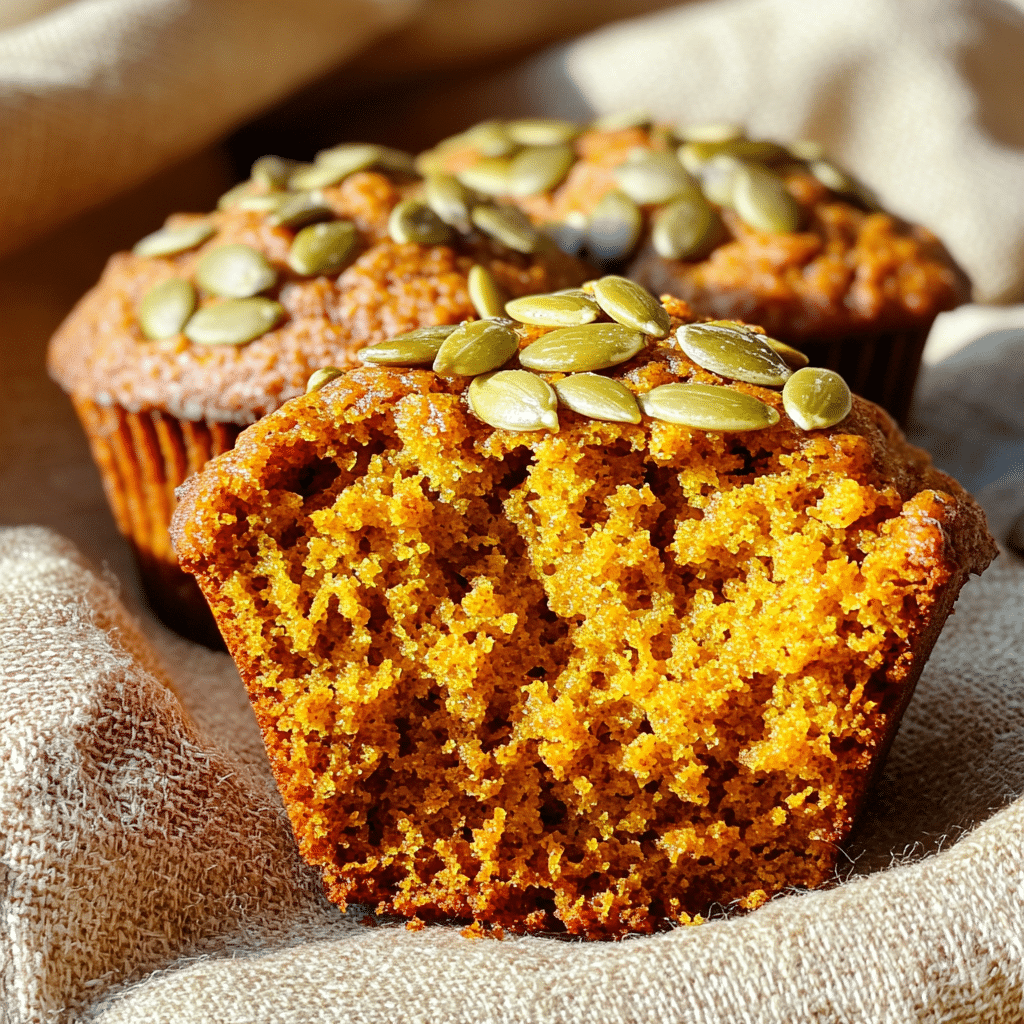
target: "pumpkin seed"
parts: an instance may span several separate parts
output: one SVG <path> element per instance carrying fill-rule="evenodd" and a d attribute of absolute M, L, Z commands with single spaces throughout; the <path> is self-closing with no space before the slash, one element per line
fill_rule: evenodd
<path fill-rule="evenodd" d="M 841 194 L 848 194 L 856 190 L 852 178 L 834 164 L 824 159 L 819 159 L 808 162 L 808 169 L 815 178 L 832 191 Z"/>
<path fill-rule="evenodd" d="M 539 241 L 539 233 L 522 211 L 510 206 L 491 206 L 479 205 L 472 210 L 471 217 L 473 224 L 484 233 L 509 248 L 525 254 L 530 254 L 536 251 Z"/>
<path fill-rule="evenodd" d="M 266 333 L 278 324 L 285 314 L 285 310 L 279 303 L 263 297 L 225 299 L 200 308 L 185 325 L 184 333 L 193 342 L 206 345 L 238 345 L 247 343 Z"/>
<path fill-rule="evenodd" d="M 485 319 L 462 324 L 443 341 L 433 362 L 433 371 L 446 376 L 458 375 L 471 376 L 486 373 L 503 365 L 518 349 L 519 339 L 509 320 Z"/>
<path fill-rule="evenodd" d="M 402 334 L 383 342 L 368 346 L 359 351 L 358 356 L 363 362 L 378 365 L 411 366 L 432 364 L 442 343 L 457 329 L 459 325 L 439 325 L 421 328 Z"/>
<path fill-rule="evenodd" d="M 721 154 L 702 164 L 697 173 L 704 196 L 712 202 L 724 207 L 731 207 L 733 203 L 732 196 L 737 172 L 742 165 L 736 158 Z"/>
<path fill-rule="evenodd" d="M 481 318 L 504 317 L 506 296 L 490 271 L 482 265 L 476 264 L 469 271 L 467 282 L 468 290 L 471 301 L 476 311 Z"/>
<path fill-rule="evenodd" d="M 715 321 L 707 323 L 685 324 L 675 333 L 680 349 L 698 366 L 724 377 L 769 387 L 783 386 L 793 373 L 786 362 L 759 334 L 731 321 Z"/>
<path fill-rule="evenodd" d="M 395 174 L 414 176 L 418 174 L 416 169 L 414 157 L 406 151 L 392 147 L 384 146 L 378 146 L 378 164 L 382 169 Z"/>
<path fill-rule="evenodd" d="M 642 419 L 634 394 L 621 382 L 594 373 L 580 373 L 565 377 L 554 383 L 553 387 L 561 404 L 573 411 L 597 420 L 617 422 L 639 423 Z"/>
<path fill-rule="evenodd" d="M 329 167 L 339 170 L 342 176 L 338 180 L 358 171 L 371 167 L 381 161 L 382 147 L 367 143 L 346 143 L 316 153 L 315 162 L 316 166 Z"/>
<path fill-rule="evenodd" d="M 743 165 L 737 170 L 733 191 L 733 203 L 737 214 L 749 226 L 760 232 L 783 234 L 796 231 L 800 224 L 801 212 L 799 204 L 789 192 L 783 179 L 766 168 L 758 165 Z"/>
<path fill-rule="evenodd" d="M 350 221 L 340 220 L 307 226 L 298 232 L 289 250 L 288 265 L 296 273 L 306 276 L 332 273 L 339 270 L 348 263 L 357 245 L 358 235 L 355 227 Z"/>
<path fill-rule="evenodd" d="M 526 148 L 512 158 L 509 167 L 509 191 L 514 195 L 522 197 L 536 195 L 552 189 L 562 181 L 576 160 L 576 155 L 571 147 L 563 145 Z"/>
<path fill-rule="evenodd" d="M 819 160 L 825 158 L 825 148 L 821 143 L 815 140 L 799 140 L 789 144 L 787 148 L 791 156 L 798 160 L 807 161 Z"/>
<path fill-rule="evenodd" d="M 792 420 L 804 430 L 823 429 L 837 424 L 848 415 L 852 407 L 852 395 L 844 379 L 837 373 L 829 369 L 808 366 L 793 373 L 783 389 L 782 396 L 785 410 Z"/>
<path fill-rule="evenodd" d="M 177 227 L 163 227 L 139 240 L 132 249 L 135 255 L 146 257 L 155 257 L 171 255 L 197 247 L 214 233 L 215 227 L 207 220 L 199 220 Z"/>
<path fill-rule="evenodd" d="M 254 195 L 252 182 L 247 180 L 236 185 L 220 196 L 217 202 L 217 209 L 223 210 L 237 207 L 244 198 Z"/>
<path fill-rule="evenodd" d="M 274 155 L 267 155 L 259 158 L 253 163 L 250 173 L 250 180 L 255 184 L 265 190 L 281 190 L 285 188 L 292 174 L 298 165 L 297 161 Z"/>
<path fill-rule="evenodd" d="M 763 340 L 778 354 L 779 354 L 791 369 L 797 370 L 809 365 L 809 357 L 802 351 L 776 339 L 765 336 Z"/>
<path fill-rule="evenodd" d="M 445 140 L 454 143 L 461 141 L 470 146 L 485 157 L 498 157 L 507 156 L 515 150 L 516 145 L 509 136 L 506 126 L 502 122 L 494 120 L 488 120 L 477 124 L 451 140 Z"/>
<path fill-rule="evenodd" d="M 705 143 L 720 143 L 731 142 L 744 138 L 744 129 L 736 124 L 711 122 L 709 123 L 688 125 L 676 131 L 683 142 Z"/>
<path fill-rule="evenodd" d="M 581 126 L 572 121 L 556 119 L 529 118 L 513 120 L 506 123 L 505 130 L 509 138 L 515 143 L 521 146 L 552 146 L 570 142 L 580 134 Z"/>
<path fill-rule="evenodd" d="M 196 303 L 196 293 L 190 282 L 179 278 L 170 278 L 155 285 L 148 290 L 139 305 L 138 318 L 143 333 L 149 340 L 158 340 L 178 335 L 194 311 Z"/>
<path fill-rule="evenodd" d="M 593 287 L 595 299 L 602 310 L 616 322 L 657 338 L 667 337 L 671 326 L 669 316 L 656 297 L 640 285 L 621 276 L 607 275 L 594 282 Z"/>
<path fill-rule="evenodd" d="M 475 377 L 468 388 L 467 397 L 471 410 L 481 420 L 491 426 L 516 431 L 527 431 L 545 429 L 555 432 L 559 429 L 557 414 L 557 396 L 552 387 L 539 376 L 523 370 L 503 370 Z"/>
<path fill-rule="evenodd" d="M 665 259 L 688 260 L 698 259 L 711 249 L 721 232 L 721 224 L 717 213 L 702 195 L 696 193 L 676 200 L 658 211 L 652 223 L 651 242 L 656 251 Z"/>
<path fill-rule="evenodd" d="M 703 142 L 693 141 L 684 143 L 682 148 L 686 152 L 678 154 L 681 162 L 688 168 L 691 162 L 702 163 L 720 154 L 728 155 L 743 161 L 762 163 L 775 163 L 784 162 L 790 159 L 790 153 L 785 147 L 767 140 L 740 139 L 717 142 Z"/>
<path fill-rule="evenodd" d="M 778 422 L 780 416 L 774 408 L 747 394 L 719 385 L 673 383 L 659 386 L 646 393 L 636 396 L 643 413 L 654 419 L 711 431 L 739 431 L 765 428 Z"/>
<path fill-rule="evenodd" d="M 285 191 L 272 191 L 263 193 L 253 193 L 244 196 L 240 196 L 233 208 L 250 212 L 267 213 L 274 213 L 293 196 L 293 193 Z"/>
<path fill-rule="evenodd" d="M 328 366 L 316 370 L 308 379 L 306 389 L 307 394 L 318 391 L 327 383 L 341 375 L 343 371 L 338 368 L 332 366 Z"/>
<path fill-rule="evenodd" d="M 587 229 L 586 247 L 593 258 L 602 263 L 611 263 L 623 258 L 634 249 L 641 233 L 643 221 L 640 209 L 625 193 L 617 190 L 608 193 L 594 206 Z"/>
<path fill-rule="evenodd" d="M 611 132 L 635 128 L 645 127 L 651 123 L 652 118 L 648 111 L 640 109 L 605 114 L 591 122 L 591 128 L 598 131 Z"/>
<path fill-rule="evenodd" d="M 522 323 L 539 326 L 562 327 L 578 326 L 592 322 L 600 312 L 600 308 L 592 298 L 581 293 L 575 295 L 562 293 L 532 295 L 514 299 L 505 304 L 505 312 L 514 319 Z"/>
<path fill-rule="evenodd" d="M 580 326 L 557 329 L 543 335 L 521 351 L 519 357 L 521 365 L 530 369 L 547 372 L 586 372 L 605 368 L 625 362 L 644 349 L 645 343 L 643 334 L 618 323 L 591 323 Z"/>
<path fill-rule="evenodd" d="M 268 223 L 293 229 L 332 218 L 334 213 L 331 207 L 324 202 L 322 193 L 316 191 L 300 193 L 288 196 L 268 217 Z"/>
<path fill-rule="evenodd" d="M 404 199 L 393 208 L 389 217 L 388 228 L 391 239 L 399 244 L 438 245 L 443 244 L 451 238 L 452 230 L 426 203 L 416 199 Z"/>
<path fill-rule="evenodd" d="M 510 176 L 511 160 L 506 157 L 484 157 L 472 165 L 456 172 L 455 177 L 466 187 L 488 196 L 495 196 L 508 194 L 510 190 Z"/>
<path fill-rule="evenodd" d="M 299 165 L 293 172 L 288 181 L 288 187 L 293 190 L 302 191 L 308 191 L 335 186 L 343 180 L 349 173 L 343 167 L 317 163 Z"/>
<path fill-rule="evenodd" d="M 540 231 L 552 240 L 559 249 L 570 255 L 577 255 L 581 250 L 586 242 L 588 221 L 582 213 L 575 211 L 570 211 L 563 222 L 549 222 L 540 226 Z"/>
<path fill-rule="evenodd" d="M 681 195 L 699 191 L 696 182 L 671 153 L 641 150 L 640 154 L 615 168 L 613 174 L 620 189 L 637 204 L 644 205 L 663 203 Z"/>
<path fill-rule="evenodd" d="M 262 253 L 247 245 L 234 243 L 211 249 L 205 253 L 196 266 L 195 279 L 204 290 L 212 294 L 234 298 L 248 298 L 273 286 L 277 279 L 277 273 L 270 265 Z"/>
<path fill-rule="evenodd" d="M 472 203 L 469 191 L 452 175 L 444 173 L 426 175 L 424 186 L 424 198 L 428 205 L 443 222 L 464 233 L 470 229 L 470 212 Z"/>

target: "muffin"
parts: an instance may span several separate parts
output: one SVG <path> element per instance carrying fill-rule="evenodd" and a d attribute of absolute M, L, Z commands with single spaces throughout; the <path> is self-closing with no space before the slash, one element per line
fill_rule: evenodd
<path fill-rule="evenodd" d="M 116 522 L 136 551 L 145 590 L 155 611 L 178 631 L 208 643 L 218 643 L 216 630 L 192 579 L 179 571 L 168 535 L 175 487 L 212 457 L 230 449 L 241 429 L 302 392 L 311 373 L 324 365 L 351 366 L 355 352 L 366 344 L 427 325 L 455 324 L 505 297 L 580 283 L 587 268 L 543 240 L 517 211 L 488 204 L 484 229 L 459 221 L 451 227 L 415 198 L 423 188 L 408 155 L 381 147 L 351 144 L 323 152 L 312 165 L 266 156 L 254 164 L 250 180 L 231 190 L 212 214 L 174 216 L 130 251 L 112 256 L 99 282 L 71 312 L 51 342 L 48 360 L 51 375 L 70 395 L 88 437 Z"/>
<path fill-rule="evenodd" d="M 483 319 L 448 336 L 429 367 L 425 353 L 401 342 L 370 347 L 363 368 L 348 370 L 261 420 L 183 486 L 171 533 L 183 568 L 200 582 L 248 691 L 302 856 L 320 870 L 328 897 L 419 920 L 464 919 L 483 929 L 614 937 L 702 921 L 713 904 L 751 910 L 782 890 L 825 884 L 933 644 L 968 573 L 982 571 L 996 552 L 978 505 L 903 437 L 885 411 L 851 393 L 831 370 L 788 367 L 761 331 L 730 322 L 697 323 L 682 301 L 657 302 L 632 283 L 611 275 L 574 292 L 509 303 L 519 321 Z"/>
<path fill-rule="evenodd" d="M 419 166 L 431 176 L 453 176 L 465 186 L 516 204 L 568 251 L 586 251 L 597 263 L 618 268 L 654 292 L 684 298 L 698 316 L 739 319 L 762 325 L 774 336 L 805 351 L 812 364 L 836 369 L 855 392 L 882 405 L 901 423 L 905 422 L 927 334 L 937 314 L 968 300 L 969 281 L 932 233 L 882 211 L 867 189 L 825 157 L 820 147 L 808 141 L 787 145 L 747 137 L 730 125 L 704 125 L 678 130 L 639 118 L 619 117 L 585 126 L 559 120 L 488 121 L 446 141 L 419 158 Z"/>

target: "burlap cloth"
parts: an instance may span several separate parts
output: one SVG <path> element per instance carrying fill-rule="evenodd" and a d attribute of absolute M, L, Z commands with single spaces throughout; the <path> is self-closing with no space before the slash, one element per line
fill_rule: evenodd
<path fill-rule="evenodd" d="M 751 915 L 610 945 L 545 939 L 467 940 L 452 928 L 371 927 L 327 904 L 297 856 L 241 686 L 228 659 L 168 634 L 145 610 L 66 400 L 42 374 L 44 339 L 111 250 L 129 243 L 177 207 L 207 207 L 230 177 L 216 152 L 193 159 L 0 263 L 0 522 L 0 646 L 0 1023 L 58 1020 L 172 1022 L 512 1022 L 1021 1022 L 1024 1014 L 1024 563 L 1007 553 L 966 588 L 929 662 L 861 828 L 846 847 L 833 889 L 782 897 Z M 460 117 L 530 108 L 554 114 L 641 104 L 672 117 L 732 116 L 770 134 L 823 136 L 896 207 L 939 228 L 988 297 L 1024 297 L 1024 119 L 1021 115 L 1024 20 L 1010 4 L 864 1 L 854 7 L 761 0 L 719 0 L 611 27 L 510 69 L 441 84 L 402 109 L 443 118 L 458 94 Z M 567 4 L 497 4 L 506 20 L 471 28 L 481 4 L 314 3 L 266 5 L 276 38 L 293 40 L 271 71 L 238 55 L 231 19 L 264 4 L 94 0 L 65 5 L 24 0 L 0 8 L 0 144 L 15 161 L 0 158 L 0 236 L 22 238 L 174 160 L 403 19 L 410 26 L 347 65 L 380 76 L 388 52 L 427 69 L 563 30 Z M 931 343 L 910 432 L 981 498 L 1000 541 L 1024 502 L 1024 330 L 983 334 L 988 326 L 1024 326 L 1021 307 L 973 308 L 942 321 Z M 188 86 L 201 131 L 190 139 L 158 97 Z M 181 26 L 204 10 L 216 47 Z M 225 85 L 232 67 L 241 82 L 271 75 L 265 91 Z M 80 27 L 110 45 L 68 50 Z M 63 178 L 45 178 L 46 153 L 62 153 Z M 272 46 L 249 22 L 245 54 Z M 128 133 L 129 141 L 99 149 L 95 139 Z"/>

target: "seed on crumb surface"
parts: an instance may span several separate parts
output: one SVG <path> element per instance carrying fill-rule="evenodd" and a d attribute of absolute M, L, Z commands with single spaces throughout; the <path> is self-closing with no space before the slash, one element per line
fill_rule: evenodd
<path fill-rule="evenodd" d="M 517 351 L 519 339 L 509 320 L 486 319 L 462 324 L 443 341 L 433 362 L 434 371 L 444 376 L 456 375 L 471 376 L 486 373 L 503 365 Z"/>
<path fill-rule="evenodd" d="M 320 151 L 316 154 L 315 165 L 325 168 L 329 167 L 339 172 L 341 176 L 338 180 L 358 171 L 370 168 L 381 160 L 382 148 L 378 145 L 366 143 L 346 143 Z"/>
<path fill-rule="evenodd" d="M 782 393 L 784 408 L 792 420 L 804 430 L 823 429 L 837 424 L 848 415 L 852 407 L 852 397 L 849 387 L 839 374 L 829 369 L 808 366 L 797 371 L 787 381 Z"/>
<path fill-rule="evenodd" d="M 701 194 L 695 193 L 672 202 L 657 212 L 652 223 L 651 242 L 655 250 L 665 259 L 689 260 L 704 256 L 719 235 L 720 223 L 716 211 Z"/>
<path fill-rule="evenodd" d="M 591 323 L 580 326 L 557 329 L 545 334 L 520 351 L 520 364 L 528 368 L 544 372 L 586 372 L 610 367 L 628 361 L 645 347 L 644 334 L 617 323 Z"/>
<path fill-rule="evenodd" d="M 563 145 L 528 147 L 512 157 L 509 168 L 509 190 L 511 194 L 522 197 L 537 195 L 555 187 L 563 180 L 576 159 L 575 153 L 571 147 Z"/>
<path fill-rule="evenodd" d="M 425 202 L 415 199 L 407 199 L 398 203 L 390 213 L 388 225 L 389 235 L 395 243 L 404 244 L 409 243 L 428 246 L 443 244 L 452 238 L 452 230 Z"/>
<path fill-rule="evenodd" d="M 738 140 L 744 138 L 744 131 L 742 127 L 733 123 L 713 122 L 687 125 L 677 130 L 677 134 L 682 141 L 700 143 L 723 143 Z"/>
<path fill-rule="evenodd" d="M 506 122 L 505 130 L 509 138 L 515 143 L 521 146 L 551 146 L 570 142 L 578 136 L 582 130 L 580 125 L 569 120 L 537 118 L 523 118 Z"/>
<path fill-rule="evenodd" d="M 266 333 L 278 324 L 285 314 L 285 309 L 278 303 L 262 296 L 236 299 L 228 299 L 211 304 L 198 310 L 185 325 L 184 333 L 193 342 L 206 345 L 238 345 L 247 343 Z"/>
<path fill-rule="evenodd" d="M 642 153 L 615 168 L 613 174 L 620 189 L 637 204 L 644 205 L 663 203 L 682 195 L 698 191 L 698 186 L 690 174 L 686 171 L 673 154 L 657 151 L 642 151 Z"/>
<path fill-rule="evenodd" d="M 250 173 L 250 180 L 257 185 L 268 190 L 280 190 L 285 188 L 291 175 L 298 165 L 297 161 L 274 155 L 267 155 L 258 158 L 253 164 Z"/>
<path fill-rule="evenodd" d="M 143 333 L 149 340 L 159 340 L 178 335 L 195 310 L 196 294 L 191 282 L 178 278 L 171 278 L 155 285 L 148 290 L 139 305 L 138 314 L 139 323 Z"/>
<path fill-rule="evenodd" d="M 637 396 L 638 403 L 645 414 L 657 420 L 713 431 L 740 431 L 766 428 L 778 422 L 779 414 L 775 409 L 752 396 L 724 386 L 686 383 L 671 383 L 655 387 L 649 392 Z"/>
<path fill-rule="evenodd" d="M 801 214 L 800 206 L 788 190 L 784 180 L 778 175 L 764 167 L 746 164 L 737 170 L 733 188 L 732 198 L 735 211 L 746 224 L 758 231 L 783 234 L 796 231 L 800 224 Z"/>
<path fill-rule="evenodd" d="M 781 355 L 774 350 L 760 334 L 734 321 L 713 321 L 706 323 L 685 324 L 676 331 L 676 338 L 680 348 L 697 365 L 721 376 L 767 387 L 783 386 L 793 373 Z"/>
<path fill-rule="evenodd" d="M 456 172 L 455 177 L 466 187 L 488 196 L 498 196 L 510 193 L 510 174 L 511 160 L 506 157 L 483 157 L 474 164 Z"/>
<path fill-rule="evenodd" d="M 622 191 L 615 190 L 608 193 L 595 205 L 589 220 L 586 237 L 586 246 L 592 257 L 600 263 L 610 263 L 625 257 L 634 249 L 641 233 L 643 221 L 642 214 L 637 205 Z"/>
<path fill-rule="evenodd" d="M 583 293 L 576 294 L 554 293 L 525 296 L 509 301 L 505 306 L 505 312 L 514 319 L 522 323 L 539 326 L 560 327 L 578 326 L 592 322 L 600 314 L 600 308 L 592 297 Z"/>
<path fill-rule="evenodd" d="M 320 390 L 327 383 L 331 380 L 341 375 L 343 371 L 338 368 L 332 366 L 328 366 L 319 369 L 312 374 L 307 381 L 306 394 Z"/>
<path fill-rule="evenodd" d="M 618 275 L 607 275 L 594 282 L 593 286 L 595 299 L 605 313 L 619 323 L 657 338 L 666 338 L 670 329 L 670 320 L 668 314 L 656 297 L 639 284 Z"/>
<path fill-rule="evenodd" d="M 331 207 L 326 204 L 321 193 L 316 191 L 291 194 L 278 204 L 268 217 L 268 224 L 296 229 L 314 223 L 332 218 L 334 213 Z"/>
<path fill-rule="evenodd" d="M 468 273 L 467 285 L 471 301 L 476 311 L 481 318 L 505 317 L 506 295 L 490 271 L 484 265 L 474 264 Z"/>
<path fill-rule="evenodd" d="M 808 356 L 802 351 L 776 339 L 765 336 L 764 340 L 776 353 L 780 355 L 791 369 L 798 370 L 808 365 L 810 361 Z"/>
<path fill-rule="evenodd" d="M 471 409 L 478 418 L 494 427 L 516 431 L 547 429 L 556 433 L 559 428 L 557 413 L 557 395 L 551 386 L 539 376 L 523 370 L 503 370 L 475 377 L 468 388 L 467 397 Z"/>
<path fill-rule="evenodd" d="M 358 236 L 355 226 L 350 221 L 341 220 L 310 225 L 298 232 L 289 250 L 288 264 L 296 273 L 308 276 L 331 273 L 341 270 L 350 260 L 357 246 Z"/>
<path fill-rule="evenodd" d="M 470 212 L 473 204 L 468 189 L 451 174 L 443 173 L 427 174 L 424 183 L 424 199 L 438 217 L 445 223 L 464 233 L 470 229 Z"/>
<path fill-rule="evenodd" d="M 245 244 L 231 243 L 207 251 L 198 262 L 195 271 L 195 280 L 207 293 L 234 298 L 248 298 L 273 286 L 277 279 L 277 273 L 261 252 Z"/>
<path fill-rule="evenodd" d="M 634 394 L 621 382 L 593 373 L 580 373 L 564 377 L 552 385 L 562 405 L 582 415 L 602 421 L 637 423 L 641 422 L 641 415 Z"/>
<path fill-rule="evenodd" d="M 209 221 L 203 220 L 175 227 L 163 227 L 139 240 L 132 249 L 135 255 L 146 257 L 157 257 L 175 254 L 196 247 L 213 235 L 215 228 Z"/>
<path fill-rule="evenodd" d="M 407 366 L 428 365 L 432 364 L 444 340 L 457 330 L 459 325 L 439 325 L 420 328 L 394 337 L 385 341 L 368 346 L 358 352 L 358 356 L 363 362 L 376 365 Z"/>
<path fill-rule="evenodd" d="M 524 213 L 514 207 L 481 205 L 474 208 L 471 215 L 473 224 L 481 231 L 511 249 L 526 254 L 531 254 L 536 251 L 539 241 L 539 232 L 530 222 Z"/>

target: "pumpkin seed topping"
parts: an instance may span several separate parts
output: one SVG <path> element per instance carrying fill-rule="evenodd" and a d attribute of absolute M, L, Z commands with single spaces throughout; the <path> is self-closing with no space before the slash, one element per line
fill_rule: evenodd
<path fill-rule="evenodd" d="M 444 340 L 458 329 L 458 325 L 440 325 L 421 328 L 403 334 L 382 342 L 368 346 L 359 351 L 358 356 L 363 362 L 378 365 L 409 366 L 428 365 L 432 364 Z"/>
<path fill-rule="evenodd" d="M 779 414 L 774 408 L 749 395 L 734 390 L 726 386 L 682 383 L 671 383 L 656 387 L 646 393 L 636 396 L 642 411 L 653 419 L 712 431 L 740 431 L 766 428 L 778 422 Z"/>
<path fill-rule="evenodd" d="M 655 151 L 643 151 L 638 155 L 615 168 L 613 174 L 621 190 L 637 204 L 646 205 L 663 203 L 681 195 L 699 191 L 696 182 L 672 154 Z"/>
<path fill-rule="evenodd" d="M 784 408 L 792 420 L 804 430 L 823 429 L 837 424 L 848 415 L 852 407 L 852 396 L 849 388 L 841 376 L 834 371 L 819 367 L 808 367 L 796 371 L 787 381 L 782 393 Z"/>
<path fill-rule="evenodd" d="M 729 123 L 710 122 L 708 123 L 688 125 L 678 130 L 677 133 L 682 141 L 700 143 L 723 143 L 735 141 L 744 138 L 744 131 L 741 126 Z"/>
<path fill-rule="evenodd" d="M 616 322 L 657 338 L 667 337 L 670 329 L 669 315 L 655 296 L 640 285 L 621 276 L 607 275 L 594 282 L 593 287 L 594 296 L 601 309 Z"/>
<path fill-rule="evenodd" d="M 343 178 L 358 171 L 366 169 L 379 162 L 382 157 L 382 147 L 368 143 L 346 143 L 318 152 L 315 158 L 315 165 L 323 167 L 329 167 L 340 171 L 341 177 L 334 179 L 339 181 Z"/>
<path fill-rule="evenodd" d="M 479 316 L 483 318 L 500 318 L 505 316 L 505 294 L 491 272 L 483 265 L 475 264 L 469 271 L 467 283 L 470 299 Z"/>
<path fill-rule="evenodd" d="M 731 156 L 721 154 L 704 163 L 697 172 L 704 195 L 710 201 L 724 207 L 733 207 L 733 193 L 737 172 L 742 167 L 742 162 Z"/>
<path fill-rule="evenodd" d="M 594 207 L 587 229 L 586 246 L 593 258 L 602 264 L 614 262 L 629 254 L 637 244 L 642 228 L 642 214 L 638 206 L 623 192 L 616 190 L 606 194 Z"/>
<path fill-rule="evenodd" d="M 300 228 L 306 225 L 332 218 L 334 214 L 332 208 L 324 202 L 322 194 L 317 191 L 289 195 L 280 202 L 268 217 L 268 224 L 291 228 Z"/>
<path fill-rule="evenodd" d="M 807 161 L 819 160 L 825 158 L 825 148 L 821 143 L 815 140 L 804 139 L 791 142 L 787 147 L 789 152 L 792 157 L 798 160 Z"/>
<path fill-rule="evenodd" d="M 349 261 L 357 246 L 358 236 L 354 225 L 350 221 L 341 220 L 307 226 L 298 232 L 291 245 L 288 257 L 288 266 L 297 273 L 306 276 L 326 274 L 341 270 Z"/>
<path fill-rule="evenodd" d="M 552 146 L 570 142 L 580 134 L 581 126 L 572 121 L 556 119 L 529 118 L 509 121 L 505 126 L 506 133 L 513 142 L 521 146 Z"/>
<path fill-rule="evenodd" d="M 416 199 L 407 199 L 398 203 L 393 209 L 389 217 L 388 228 L 391 239 L 399 244 L 440 245 L 448 241 L 452 235 L 451 229 L 426 203 Z"/>
<path fill-rule="evenodd" d="M 471 215 L 473 224 L 481 231 L 511 249 L 526 254 L 531 254 L 536 251 L 539 241 L 539 233 L 530 222 L 524 213 L 514 207 L 481 205 L 474 208 Z"/>
<path fill-rule="evenodd" d="M 759 334 L 731 321 L 715 321 L 707 323 L 685 324 L 678 329 L 676 336 L 680 348 L 694 363 L 723 377 L 769 387 L 782 386 L 792 376 L 792 371 L 783 358 Z"/>
<path fill-rule="evenodd" d="M 266 333 L 278 324 L 285 314 L 285 310 L 279 303 L 263 297 L 251 297 L 223 300 L 200 308 L 185 325 L 184 333 L 194 343 L 208 345 L 239 345 L 247 343 Z"/>
<path fill-rule="evenodd" d="M 426 175 L 424 185 L 424 199 L 438 217 L 445 223 L 464 233 L 468 231 L 471 225 L 470 214 L 472 203 L 469 191 L 452 175 L 444 173 Z"/>
<path fill-rule="evenodd" d="M 496 196 L 509 194 L 511 186 L 511 160 L 506 157 L 484 157 L 472 165 L 456 172 L 456 178 L 466 187 L 488 196 Z"/>
<path fill-rule="evenodd" d="M 250 173 L 250 181 L 266 190 L 281 190 L 285 188 L 292 174 L 298 165 L 296 161 L 274 155 L 267 155 L 258 158 L 252 165 Z"/>
<path fill-rule="evenodd" d="M 509 320 L 486 319 L 462 324 L 445 339 L 438 350 L 433 363 L 434 372 L 444 376 L 473 376 L 489 372 L 502 366 L 518 349 L 519 339 Z"/>
<path fill-rule="evenodd" d="M 163 227 L 139 240 L 132 249 L 135 255 L 146 257 L 155 257 L 171 255 L 194 248 L 212 236 L 215 230 L 214 226 L 207 220 L 200 220 L 177 227 Z"/>
<path fill-rule="evenodd" d="M 479 123 L 468 129 L 460 136 L 456 136 L 454 141 L 461 141 L 475 149 L 485 157 L 498 157 L 507 156 L 515 150 L 516 145 L 510 137 L 506 127 L 502 122 L 494 120 L 487 120 Z"/>
<path fill-rule="evenodd" d="M 610 132 L 643 127 L 651 124 L 652 118 L 648 111 L 641 109 L 630 110 L 610 113 L 597 118 L 591 123 L 591 127 L 597 131 Z"/>
<path fill-rule="evenodd" d="M 139 323 L 143 333 L 149 340 L 159 340 L 178 335 L 194 311 L 196 304 L 196 293 L 191 283 L 181 278 L 170 278 L 155 285 L 148 290 L 139 305 L 138 314 Z"/>
<path fill-rule="evenodd" d="M 595 301 L 584 293 L 576 294 L 555 293 L 527 296 L 511 300 L 505 306 L 505 312 L 511 317 L 521 323 L 539 326 L 562 327 L 578 326 L 589 323 L 596 319 L 600 311 L 599 307 Z"/>
<path fill-rule="evenodd" d="M 277 279 L 277 274 L 260 251 L 240 243 L 233 243 L 212 249 L 205 253 L 196 266 L 195 279 L 204 290 L 212 294 L 234 298 L 248 298 L 273 286 Z"/>
<path fill-rule="evenodd" d="M 493 427 L 517 431 L 547 429 L 556 433 L 559 428 L 557 413 L 557 396 L 553 388 L 539 376 L 523 370 L 500 370 L 474 378 L 469 387 L 467 397 L 471 410 L 479 419 Z"/>
<path fill-rule="evenodd" d="M 307 394 L 318 391 L 327 383 L 341 375 L 343 371 L 336 367 L 328 366 L 316 370 L 308 379 L 306 389 Z"/>
<path fill-rule="evenodd" d="M 587 217 L 578 211 L 571 211 L 566 214 L 565 220 L 560 222 L 548 222 L 541 225 L 540 231 L 554 242 L 559 249 L 570 255 L 577 255 L 582 249 L 587 239 Z"/>
<path fill-rule="evenodd" d="M 659 210 L 653 219 L 651 233 L 651 243 L 658 254 L 667 259 L 684 260 L 697 259 L 706 254 L 720 235 L 721 224 L 717 213 L 702 195 L 695 193 L 672 202 Z"/>
<path fill-rule="evenodd" d="M 733 190 L 733 204 L 736 212 L 745 223 L 756 230 L 768 233 L 791 233 L 798 228 L 801 216 L 800 206 L 788 190 L 783 179 L 766 168 L 756 165 L 744 165 L 737 170 Z"/>
<path fill-rule="evenodd" d="M 316 163 L 299 165 L 289 178 L 288 185 L 290 189 L 303 191 L 320 189 L 335 186 L 345 178 L 349 172 L 342 167 Z"/>
<path fill-rule="evenodd" d="M 547 146 L 526 148 L 512 158 L 509 167 L 509 191 L 514 195 L 523 197 L 537 195 L 555 187 L 563 180 L 575 161 L 576 155 L 571 147 L 564 145 Z"/>
<path fill-rule="evenodd" d="M 614 366 L 629 360 L 645 347 L 644 334 L 617 323 L 591 323 L 580 326 L 557 329 L 541 336 L 521 351 L 519 357 L 522 366 L 543 372 L 586 372 Z"/>
<path fill-rule="evenodd" d="M 603 421 L 637 423 L 641 422 L 641 414 L 635 397 L 628 387 L 618 381 L 594 373 L 578 373 L 563 378 L 552 385 L 561 404 L 573 411 L 591 418 Z"/>
<path fill-rule="evenodd" d="M 776 339 L 765 336 L 763 339 L 776 353 L 780 355 L 791 369 L 798 370 L 809 364 L 809 357 L 802 351 Z"/>

